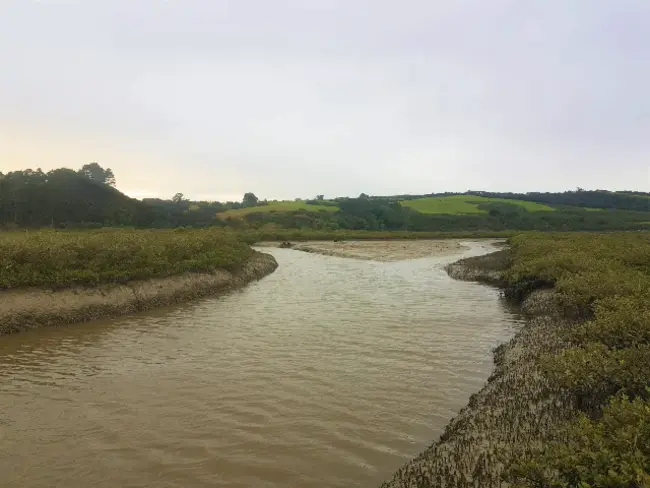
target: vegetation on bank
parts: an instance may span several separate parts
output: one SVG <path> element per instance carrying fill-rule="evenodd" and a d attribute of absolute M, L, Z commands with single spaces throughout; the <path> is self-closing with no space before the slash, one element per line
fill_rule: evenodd
<path fill-rule="evenodd" d="M 532 283 L 552 284 L 565 303 L 579 309 L 584 320 L 575 322 L 562 332 L 568 345 L 560 353 L 543 355 L 539 360 L 540 369 L 552 385 L 570 397 L 577 410 L 581 412 L 575 420 L 555 433 L 556 441 L 521 455 L 510 468 L 507 479 L 518 486 L 543 487 L 650 487 L 650 348 L 650 232 L 602 234 L 531 234 L 512 238 L 512 262 L 504 277 L 509 288 L 520 288 Z"/>
<path fill-rule="evenodd" d="M 235 234 L 214 229 L 139 230 L 117 229 L 103 229 L 92 231 L 45 231 L 0 233 L 0 290 L 27 287 L 47 287 L 60 288 L 81 285 L 91 286 L 103 283 L 122 283 L 130 280 L 169 276 L 186 272 L 208 272 L 220 269 L 232 271 L 239 269 L 255 252 Z"/>
<path fill-rule="evenodd" d="M 505 204 L 518 206 L 529 212 L 552 211 L 557 210 L 547 205 L 521 200 L 495 198 L 491 198 L 474 195 L 452 195 L 450 196 L 428 197 L 410 200 L 405 200 L 400 202 L 402 205 L 424 214 L 448 214 L 452 215 L 475 214 L 488 213 L 488 208 L 481 204 Z"/>

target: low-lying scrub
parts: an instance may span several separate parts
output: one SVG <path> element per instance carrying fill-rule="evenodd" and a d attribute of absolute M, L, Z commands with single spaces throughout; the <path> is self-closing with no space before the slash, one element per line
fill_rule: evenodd
<path fill-rule="evenodd" d="M 640 399 L 630 400 L 626 395 L 618 395 L 612 399 L 604 409 L 599 419 L 594 420 L 581 413 L 576 420 L 569 424 L 563 440 L 546 445 L 544 449 L 531 456 L 520 460 L 516 465 L 512 466 L 506 478 L 513 486 L 556 487 L 616 487 L 625 488 L 650 486 L 650 403 Z"/>
<path fill-rule="evenodd" d="M 567 332 L 568 337 L 574 344 L 584 344 L 592 341 L 601 343 L 611 349 L 616 349 L 632 347 L 636 344 L 650 344 L 650 303 L 647 296 L 619 296 L 617 297 L 610 297 L 599 300 L 595 307 L 595 319 L 576 326 Z"/>
<path fill-rule="evenodd" d="M 608 401 L 610 396 L 622 392 L 633 397 L 643 396 L 650 381 L 650 346 L 643 344 L 621 349 L 611 349 L 601 343 L 591 343 L 584 346 L 569 348 L 554 356 L 546 356 L 541 359 L 542 370 L 552 383 L 568 391 L 576 398 L 581 409 L 597 414 L 597 409 Z"/>
<path fill-rule="evenodd" d="M 560 333 L 568 346 L 558 353 L 543 355 L 539 360 L 540 370 L 554 388 L 570 396 L 574 405 L 582 412 L 577 419 L 562 427 L 555 434 L 557 442 L 520 455 L 507 472 L 507 479 L 519 486 L 542 487 L 650 487 L 650 406 L 648 402 L 650 379 L 650 233 L 635 233 L 605 234 L 555 234 L 518 236 L 512 239 L 513 264 L 504 275 L 508 290 L 537 282 L 552 284 L 563 299 L 584 311 L 583 320 L 575 322 Z"/>
<path fill-rule="evenodd" d="M 235 234 L 218 230 L 149 230 L 107 229 L 92 231 L 64 232 L 55 231 L 0 233 L 0 290 L 28 287 L 42 287 L 63 288 L 78 285 L 90 286 L 102 283 L 122 283 L 130 280 L 169 276 L 186 272 L 208 272 L 220 269 L 231 271 L 238 270 L 255 252 Z"/>

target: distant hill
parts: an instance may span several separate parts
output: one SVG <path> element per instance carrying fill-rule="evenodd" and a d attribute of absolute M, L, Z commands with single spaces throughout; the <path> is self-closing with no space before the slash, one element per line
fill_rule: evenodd
<path fill-rule="evenodd" d="M 496 199 L 509 200 L 523 202 L 534 202 L 551 206 L 570 206 L 588 208 L 640 211 L 646 212 L 650 211 L 650 194 L 641 192 L 614 192 L 603 190 L 580 190 L 578 191 L 557 192 L 505 193 L 501 192 L 471 191 L 460 194 L 456 193 L 445 193 L 422 195 L 405 195 L 386 198 L 406 200 L 415 200 L 423 198 L 442 197 L 461 197 L 473 196 Z"/>
<path fill-rule="evenodd" d="M 301 201 L 279 201 L 275 202 L 265 203 L 254 206 L 227 210 L 216 214 L 219 219 L 225 220 L 229 218 L 242 218 L 252 213 L 293 212 L 299 211 L 314 212 L 335 212 L 339 211 L 339 206 L 332 203 L 328 205 L 316 203 L 308 203 Z"/>
<path fill-rule="evenodd" d="M 317 199 L 304 201 L 261 201 L 252 193 L 247 193 L 241 202 L 199 202 L 186 200 L 180 192 L 170 199 L 146 199 L 142 201 L 130 198 L 114 188 L 115 178 L 109 168 L 105 170 L 95 162 L 79 170 L 59 169 L 47 172 L 29 170 L 0 174 L 0 228 L 78 227 L 125 226 L 152 228 L 223 226 L 251 229 L 279 229 L 440 231 L 521 230 L 635 230 L 650 228 L 650 194 L 641 192 L 575 191 L 556 193 L 502 193 L 475 191 L 463 193 L 442 193 L 423 195 L 369 196 L 362 193 L 358 198 L 341 197 L 326 201 L 321 194 Z"/>

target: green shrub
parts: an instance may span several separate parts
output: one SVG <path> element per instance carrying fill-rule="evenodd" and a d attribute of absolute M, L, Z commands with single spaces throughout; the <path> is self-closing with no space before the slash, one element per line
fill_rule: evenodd
<path fill-rule="evenodd" d="M 613 350 L 600 343 L 593 343 L 583 347 L 568 348 L 558 355 L 545 356 L 540 360 L 543 373 L 550 379 L 552 383 L 568 391 L 575 396 L 581 406 L 586 409 L 596 408 L 603 403 L 612 395 L 621 392 L 634 396 L 642 395 L 646 392 L 646 388 L 650 383 L 650 345 L 638 345 L 623 349 Z"/>
<path fill-rule="evenodd" d="M 608 297 L 599 301 L 595 306 L 595 319 L 586 323 L 578 325 L 569 331 L 569 337 L 575 344 L 584 344 L 590 342 L 599 342 L 610 348 L 619 349 L 633 346 L 637 344 L 650 344 L 650 297 L 646 295 Z"/>
<path fill-rule="evenodd" d="M 538 286 L 552 284 L 569 304 L 584 312 L 589 321 L 572 325 L 563 334 L 572 345 L 558 354 L 542 356 L 539 361 L 541 371 L 558 391 L 567 392 L 582 412 L 575 422 L 555 433 L 560 440 L 518 460 L 508 472 L 507 480 L 516 486 L 541 487 L 650 487 L 650 407 L 648 403 L 650 379 L 650 234 L 646 232 L 602 234 L 529 234 L 512 238 L 513 264 L 504 275 L 509 290 L 521 290 L 521 298 Z"/>
<path fill-rule="evenodd" d="M 603 410 L 602 415 L 598 420 L 592 420 L 586 414 L 581 414 L 563 430 L 562 439 L 549 445 L 545 445 L 512 465 L 507 471 L 505 476 L 506 480 L 516 486 L 541 488 L 552 487 L 587 488 L 591 487 L 616 488 L 650 487 L 650 403 L 639 398 L 632 400 L 622 394 L 613 399 Z"/>

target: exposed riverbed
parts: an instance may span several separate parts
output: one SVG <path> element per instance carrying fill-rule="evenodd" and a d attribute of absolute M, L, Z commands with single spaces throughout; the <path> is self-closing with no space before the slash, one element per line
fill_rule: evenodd
<path fill-rule="evenodd" d="M 325 255 L 388 262 L 458 254 L 465 249 L 460 240 L 453 239 L 439 240 L 407 240 L 394 239 L 379 241 L 375 240 L 341 241 L 319 241 L 299 242 L 292 245 L 292 249 Z M 273 241 L 259 244 L 264 247 L 276 247 L 281 244 Z"/>
<path fill-rule="evenodd" d="M 498 298 L 497 289 L 449 279 L 443 265 L 460 258 L 489 251 L 487 243 L 468 243 L 437 256 L 390 262 L 348 259 L 282 249 L 264 249 L 274 255 L 280 265 L 276 272 L 244 289 L 201 301 L 106 321 L 35 330 L 0 338 L 0 470 L 3 487 L 28 488 L 62 486 L 70 488 L 129 486 L 184 487 L 328 487 L 377 486 L 408 460 L 430 444 L 493 371 L 492 348 L 510 338 L 521 322 Z"/>

